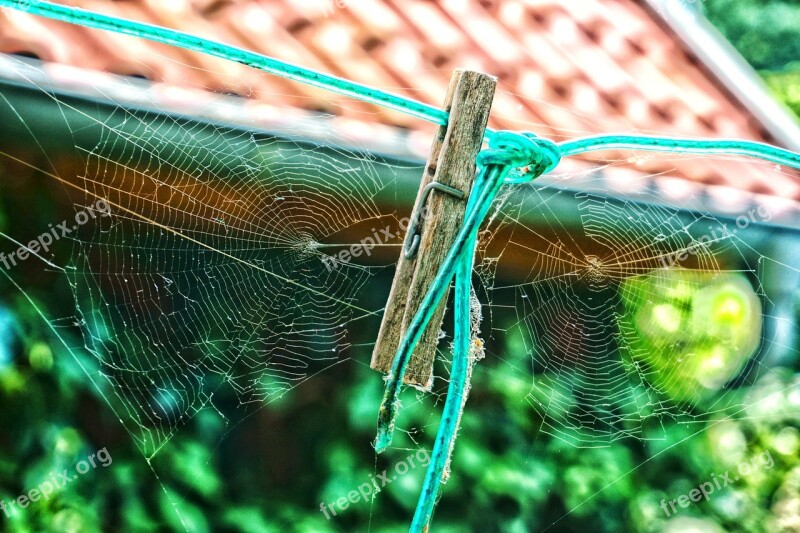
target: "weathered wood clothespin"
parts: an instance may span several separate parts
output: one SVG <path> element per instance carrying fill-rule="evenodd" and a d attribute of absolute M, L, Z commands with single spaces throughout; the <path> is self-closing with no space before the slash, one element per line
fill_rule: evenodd
<path fill-rule="evenodd" d="M 450 248 L 461 225 L 466 211 L 466 200 L 472 187 L 476 173 L 475 159 L 481 147 L 497 80 L 488 74 L 458 69 L 452 76 L 444 106 L 449 113 L 448 125 L 440 127 L 434 140 L 417 197 L 372 358 L 371 368 L 385 373 L 389 372 L 398 347 L 406 330 Z M 433 365 L 447 298 L 446 294 L 427 327 L 409 363 L 404 379 L 404 383 L 428 390 L 432 384 Z"/>

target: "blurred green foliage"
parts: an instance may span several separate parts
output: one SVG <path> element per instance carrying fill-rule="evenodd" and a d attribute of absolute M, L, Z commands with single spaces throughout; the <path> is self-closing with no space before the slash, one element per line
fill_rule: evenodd
<path fill-rule="evenodd" d="M 800 3 L 796 0 L 705 0 L 699 3 L 708 18 L 746 59 L 752 66 L 760 72 L 775 96 L 800 116 Z"/>
<path fill-rule="evenodd" d="M 621 292 L 626 311 L 620 319 L 621 336 L 628 366 L 631 372 L 649 374 L 651 383 L 665 393 L 675 402 L 700 405 L 718 395 L 725 384 L 736 377 L 754 354 L 760 342 L 763 318 L 759 299 L 748 280 L 739 273 L 719 273 L 677 269 L 659 271 L 629 278 L 622 283 Z"/>
<path fill-rule="evenodd" d="M 775 96 L 781 101 L 785 103 L 800 118 L 800 65 L 797 70 L 788 72 L 762 72 L 762 75 Z"/>
<path fill-rule="evenodd" d="M 756 69 L 770 71 L 793 70 L 800 69 L 800 3 L 795 0 L 703 0 L 699 4 L 708 18 Z"/>
<path fill-rule="evenodd" d="M 240 531 L 245 532 L 314 531 L 406 531 L 420 487 L 423 469 L 412 470 L 382 490 L 373 502 L 360 502 L 328 520 L 319 512 L 320 502 L 332 502 L 419 449 L 428 449 L 438 421 L 441 389 L 430 395 L 405 390 L 399 440 L 386 457 L 376 457 L 370 447 L 382 385 L 381 377 L 362 365 L 343 365 L 294 389 L 282 402 L 244 411 L 242 420 L 225 420 L 213 409 L 202 411 L 150 461 L 141 456 L 128 435 L 79 367 L 82 360 L 57 343 L 25 299 L 11 298 L 0 309 L 0 497 L 8 501 L 36 486 L 52 472 L 67 468 L 94 451 L 106 446 L 115 461 L 107 468 L 95 468 L 45 502 L 38 503 L 4 524 L 7 531 Z M 551 531 L 795 531 L 800 519 L 800 375 L 786 369 L 765 370 L 755 384 L 734 390 L 731 404 L 747 405 L 746 410 L 721 409 L 709 420 L 691 423 L 662 420 L 663 439 L 618 441 L 599 448 L 578 448 L 548 435 L 524 396 L 531 388 L 515 367 L 490 356 L 475 371 L 472 393 L 453 461 L 452 472 L 434 522 L 434 531 L 538 531 L 552 525 Z M 667 517 L 659 505 L 742 463 L 753 460 L 768 450 L 775 463 L 770 469 L 760 468 L 704 500 Z M 446 375 L 446 365 L 440 365 L 439 375 Z M 367 360 L 367 351 L 354 359 Z"/>

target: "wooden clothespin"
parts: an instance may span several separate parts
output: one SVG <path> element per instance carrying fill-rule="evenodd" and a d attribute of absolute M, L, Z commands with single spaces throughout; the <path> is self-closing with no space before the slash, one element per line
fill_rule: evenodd
<path fill-rule="evenodd" d="M 390 371 L 396 352 L 406 330 L 452 244 L 464 218 L 467 198 L 472 187 L 476 173 L 475 160 L 481 147 L 497 81 L 493 76 L 477 72 L 459 69 L 453 73 L 444 106 L 449 113 L 448 125 L 440 127 L 434 140 L 414 207 L 371 362 L 371 368 L 386 373 Z M 427 390 L 432 386 L 433 365 L 447 298 L 446 294 L 413 353 L 404 378 L 404 383 Z"/>

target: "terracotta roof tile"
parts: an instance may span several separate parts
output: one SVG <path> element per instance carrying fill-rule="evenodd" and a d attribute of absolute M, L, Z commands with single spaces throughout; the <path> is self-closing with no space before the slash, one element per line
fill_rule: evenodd
<path fill-rule="evenodd" d="M 46 21 L 42 19 L 23 12 L 3 9 L 0 12 L 0 49 L 6 53 L 20 53 L 31 54 L 44 60 L 52 62 L 69 63 L 71 59 L 69 47 L 63 46 L 63 42 L 59 36 L 48 31 L 45 25 Z"/>

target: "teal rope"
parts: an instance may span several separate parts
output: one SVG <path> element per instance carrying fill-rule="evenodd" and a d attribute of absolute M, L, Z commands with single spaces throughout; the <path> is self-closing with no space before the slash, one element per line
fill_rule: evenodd
<path fill-rule="evenodd" d="M 431 459 L 410 530 L 414 532 L 424 531 L 429 524 L 441 486 L 444 471 L 450 458 L 465 404 L 465 395 L 468 383 L 470 344 L 470 301 L 471 275 L 479 226 L 487 214 L 493 201 L 512 170 L 523 165 L 533 167 L 528 179 L 552 169 L 558 164 L 557 149 L 552 142 L 510 132 L 497 132 L 490 137 L 490 147 L 479 154 L 477 163 L 480 170 L 468 202 L 464 223 L 457 236 L 454 244 L 410 324 L 393 364 L 381 408 L 376 449 L 379 453 L 390 444 L 397 410 L 400 386 L 412 353 L 435 310 L 454 274 L 456 278 L 455 303 L 455 332 L 453 362 L 447 396 Z"/>
<path fill-rule="evenodd" d="M 471 287 L 471 274 L 473 266 L 476 239 L 472 238 L 467 251 L 460 259 L 455 277 L 454 311 L 455 330 L 452 363 L 449 384 L 441 422 L 438 428 L 430 463 L 427 470 L 411 526 L 410 531 L 424 531 L 429 524 L 443 480 L 444 472 L 451 457 L 466 399 L 466 393 L 469 381 L 471 322 L 470 309 Z"/>
<path fill-rule="evenodd" d="M 572 156 L 593 151 L 617 149 L 634 149 L 675 153 L 706 155 L 730 155 L 752 157 L 800 169 L 800 154 L 763 143 L 742 140 L 706 139 L 686 139 L 652 136 L 608 135 L 600 135 L 560 143 L 558 146 L 563 157 Z"/>
<path fill-rule="evenodd" d="M 409 325 L 399 347 L 389 374 L 382 404 L 379 412 L 378 433 L 375 444 L 376 450 L 380 453 L 390 444 L 399 400 L 399 392 L 411 355 L 452 280 L 459 260 L 469 247 L 470 240 L 477 232 L 491 205 L 509 173 L 512 169 L 529 166 L 528 180 L 532 179 L 555 168 L 560 160 L 557 147 L 550 141 L 536 138 L 533 134 L 521 134 L 501 130 L 490 135 L 490 149 L 482 151 L 478 157 L 478 164 L 486 174 L 485 178 L 479 175 L 479 182 L 486 184 L 474 191 L 469 200 L 474 209 L 467 211 L 463 224 L 419 308 Z"/>
<path fill-rule="evenodd" d="M 543 153 L 530 137 L 511 132 L 495 132 L 490 138 L 490 150 L 485 150 L 479 154 L 478 164 L 486 169 L 487 175 L 484 187 L 474 191 L 470 199 L 476 207 L 466 213 L 464 221 L 451 247 L 407 329 L 391 368 L 379 413 L 378 432 L 375 443 L 376 450 L 380 453 L 391 443 L 395 419 L 399 403 L 399 392 L 410 357 L 440 301 L 449 287 L 455 273 L 458 262 L 467 249 L 473 234 L 477 234 L 478 229 L 511 169 L 523 166 L 541 166 L 541 170 L 554 168 L 557 162 L 548 161 L 546 165 L 542 166 Z M 542 144 L 553 146 L 551 141 L 537 140 Z"/>
<path fill-rule="evenodd" d="M 289 79 L 297 81 L 385 107 L 438 124 L 446 125 L 449 113 L 435 107 L 364 85 L 284 62 L 267 56 L 163 27 L 122 19 L 80 9 L 39 0 L 0 0 L 0 6 L 28 12 L 48 18 L 82 26 L 134 36 L 156 42 L 207 54 L 232 61 Z"/>
<path fill-rule="evenodd" d="M 455 325 L 452 367 L 446 400 L 443 410 L 443 416 L 438 429 L 431 458 L 410 530 L 414 532 L 424 531 L 430 522 L 446 468 L 451 456 L 466 400 L 470 362 L 471 340 L 470 323 L 471 276 L 477 239 L 477 228 L 470 236 L 464 252 L 461 256 L 455 273 L 454 318 Z M 507 175 L 519 161 L 510 160 L 511 166 L 506 162 L 491 161 L 496 158 L 487 150 L 479 155 L 478 164 L 480 169 L 467 205 L 466 213 L 471 213 L 479 207 L 477 198 L 483 196 L 478 191 L 499 189 L 502 184 L 508 182 Z M 513 149 L 530 150 L 529 156 L 534 159 L 535 143 L 523 141 L 521 146 L 514 147 L 511 142 L 513 133 L 504 132 L 492 137 L 492 148 L 500 144 L 501 156 L 507 158 Z M 555 167 L 557 160 L 549 160 L 549 166 Z M 543 143 L 544 149 L 548 150 L 552 147 Z M 514 142 L 520 141 L 515 135 Z"/>
<path fill-rule="evenodd" d="M 463 224 L 456 236 L 455 241 L 421 303 L 417 312 L 408 327 L 401 343 L 389 374 L 382 404 L 379 412 L 378 433 L 375 443 L 376 452 L 380 453 L 391 444 L 394 423 L 399 402 L 398 397 L 400 388 L 411 354 L 418 343 L 426 327 L 454 276 L 458 262 L 469 246 L 472 234 L 477 232 L 478 228 L 502 184 L 502 180 L 493 175 L 487 179 L 487 186 L 473 192 L 475 197 L 476 209 L 466 213 Z"/>

